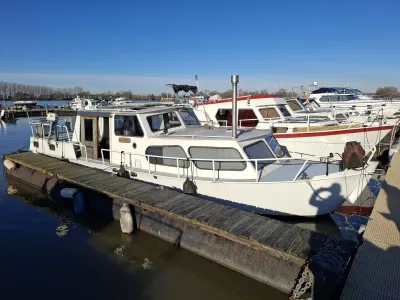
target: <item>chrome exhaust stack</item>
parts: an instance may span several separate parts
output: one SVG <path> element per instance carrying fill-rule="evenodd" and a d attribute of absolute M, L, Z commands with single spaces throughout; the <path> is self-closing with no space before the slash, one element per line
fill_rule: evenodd
<path fill-rule="evenodd" d="M 232 91 L 232 138 L 235 139 L 236 139 L 237 135 L 237 122 L 238 118 L 237 103 L 237 86 L 239 82 L 239 75 L 231 75 Z"/>

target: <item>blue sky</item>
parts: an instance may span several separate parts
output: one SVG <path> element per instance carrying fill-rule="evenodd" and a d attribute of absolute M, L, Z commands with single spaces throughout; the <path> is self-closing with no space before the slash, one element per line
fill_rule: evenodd
<path fill-rule="evenodd" d="M 0 2 L 0 80 L 24 83 L 49 85 L 58 87 L 80 85 L 95 92 L 102 91 L 128 89 L 140 93 L 166 91 L 165 83 L 181 83 L 194 84 L 194 74 L 198 75 L 202 89 L 215 89 L 224 90 L 230 88 L 230 74 L 240 74 L 240 87 L 244 89 L 257 89 L 266 88 L 272 92 L 281 87 L 306 86 L 314 81 L 331 86 L 345 85 L 349 81 L 352 86 L 367 91 L 374 91 L 377 86 L 388 85 L 400 86 L 400 31 L 399 18 L 400 2 L 396 0 L 366 1 L 338 0 L 276 1 L 258 0 L 236 1 L 209 0 L 197 1 L 172 0 L 168 1 L 122 0 L 15 0 Z"/>

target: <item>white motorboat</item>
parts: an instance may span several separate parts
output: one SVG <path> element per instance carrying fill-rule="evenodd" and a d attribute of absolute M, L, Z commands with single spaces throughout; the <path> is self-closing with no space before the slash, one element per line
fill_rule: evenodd
<path fill-rule="evenodd" d="M 377 107 L 371 108 L 367 108 L 343 107 L 322 107 L 314 100 L 309 100 L 311 107 L 310 108 L 305 99 L 297 99 L 295 98 L 286 100 L 286 108 L 292 116 L 299 116 L 303 117 L 310 116 L 311 118 L 326 117 L 332 120 L 336 120 L 341 124 L 348 124 L 356 122 L 366 124 L 380 119 L 383 123 L 390 119 L 399 119 L 400 115 L 389 115 L 388 111 L 384 112 L 384 108 Z"/>
<path fill-rule="evenodd" d="M 80 110 L 85 109 L 89 110 L 92 109 L 96 109 L 103 105 L 105 105 L 98 101 L 91 99 L 82 98 L 79 96 L 77 96 L 77 97 L 70 101 L 69 104 L 70 108 L 74 110 Z"/>
<path fill-rule="evenodd" d="M 131 100 L 127 100 L 127 99 L 123 97 L 119 97 L 115 99 L 110 101 L 109 104 L 109 105 L 114 106 L 126 106 L 132 104 L 132 101 Z"/>
<path fill-rule="evenodd" d="M 37 102 L 38 101 L 32 100 L 21 100 L 19 101 L 14 101 L 13 104 L 15 107 L 31 107 L 36 106 Z"/>
<path fill-rule="evenodd" d="M 362 94 L 359 90 L 352 89 L 359 92 L 350 93 L 352 90 L 336 88 L 325 87 L 321 87 L 313 91 L 311 91 L 309 96 L 310 100 L 314 100 L 322 107 L 330 107 L 351 108 L 359 110 L 369 108 L 382 108 L 383 110 L 384 116 L 387 116 L 396 114 L 400 115 L 400 100 L 396 99 L 391 100 L 379 99 L 373 99 Z"/>
<path fill-rule="evenodd" d="M 353 121 L 351 123 L 341 124 L 336 120 L 327 115 L 316 115 L 308 114 L 304 116 L 292 116 L 288 110 L 286 101 L 282 98 L 271 95 L 259 95 L 255 96 L 249 96 L 239 97 L 237 102 L 238 112 L 238 125 L 242 128 L 271 129 L 279 143 L 283 146 L 294 156 L 327 156 L 331 154 L 337 155 L 341 153 L 346 142 L 355 141 L 361 142 L 364 147 L 367 148 L 378 144 L 394 127 L 397 120 L 377 120 L 357 122 Z M 216 101 L 212 101 L 198 104 L 194 110 L 198 118 L 203 125 L 218 127 L 230 127 L 232 124 L 232 98 Z"/>
<path fill-rule="evenodd" d="M 371 149 L 368 163 L 359 168 L 342 168 L 340 161 L 320 157 L 320 161 L 314 160 L 292 158 L 283 151 L 269 130 L 228 130 L 224 128 L 203 128 L 191 109 L 179 107 L 155 107 L 143 109 L 118 109 L 84 110 L 78 111 L 74 127 L 51 114 L 47 121 L 31 122 L 33 135 L 30 139 L 30 150 L 35 153 L 67 159 L 71 162 L 114 173 L 133 179 L 189 192 L 184 187 L 185 182 L 195 190 L 198 196 L 259 213 L 278 215 L 316 216 L 332 212 L 339 208 L 345 200 L 354 203 L 366 185 L 378 163 L 370 161 L 375 149 Z"/>

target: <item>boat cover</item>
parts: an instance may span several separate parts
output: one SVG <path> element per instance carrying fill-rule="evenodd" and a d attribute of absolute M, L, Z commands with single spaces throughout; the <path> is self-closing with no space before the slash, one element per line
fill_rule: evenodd
<path fill-rule="evenodd" d="M 175 93 L 179 93 L 181 91 L 187 92 L 186 93 L 190 91 L 194 93 L 197 93 L 197 86 L 186 85 L 182 85 L 170 84 L 168 85 L 171 86 Z"/>

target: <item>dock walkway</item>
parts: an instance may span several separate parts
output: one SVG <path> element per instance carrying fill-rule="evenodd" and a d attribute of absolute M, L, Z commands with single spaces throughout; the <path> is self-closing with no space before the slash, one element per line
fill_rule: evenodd
<path fill-rule="evenodd" d="M 26 168 L 29 177 L 33 170 L 54 180 L 67 182 L 76 186 L 96 191 L 106 195 L 113 200 L 124 201 L 130 204 L 134 205 L 137 228 L 158 236 L 189 250 L 283 291 L 289 293 L 299 273 L 307 258 L 316 253 L 325 242 L 335 240 L 338 246 L 350 254 L 349 244 L 334 238 L 273 219 L 227 206 L 169 189 L 134 180 L 117 177 L 103 171 L 29 152 L 4 155 L 4 158 Z M 19 169 L 7 172 L 11 175 L 18 175 Z"/>
<path fill-rule="evenodd" d="M 341 299 L 346 300 L 361 299 L 366 300 L 370 299 L 389 300 L 400 299 L 400 154 L 396 154 L 393 158 L 391 166 L 387 174 L 371 215 L 371 219 L 367 225 L 364 235 L 364 241 L 358 250 L 351 268 Z"/>

